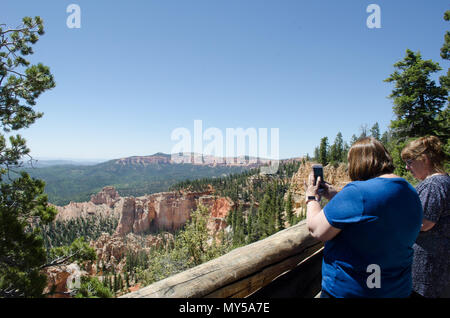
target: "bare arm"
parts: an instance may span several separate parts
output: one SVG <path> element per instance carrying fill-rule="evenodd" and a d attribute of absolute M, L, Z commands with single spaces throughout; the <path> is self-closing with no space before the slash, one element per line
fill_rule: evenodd
<path fill-rule="evenodd" d="M 333 239 L 341 230 L 330 225 L 330 224 L 326 218 L 324 212 L 321 208 L 320 203 L 314 200 L 312 201 L 307 201 L 307 222 L 308 228 L 312 236 L 324 242 Z M 313 184 L 314 180 L 314 175 L 311 181 L 311 174 L 307 186 L 306 197 L 310 196 L 314 196 L 318 197 L 318 186 L 320 182 L 320 176 L 316 185 Z"/>
<path fill-rule="evenodd" d="M 428 220 L 424 218 L 422 222 L 422 226 L 420 231 L 423 232 L 425 232 L 431 230 L 436 224 L 437 223 Z"/>
<path fill-rule="evenodd" d="M 332 239 L 338 234 L 339 234 L 341 230 L 330 225 L 326 218 L 324 213 L 320 206 L 319 202 L 315 201 L 310 201 L 307 206 L 307 224 L 310 232 L 313 237 L 318 239 L 323 242 L 328 241 Z"/>

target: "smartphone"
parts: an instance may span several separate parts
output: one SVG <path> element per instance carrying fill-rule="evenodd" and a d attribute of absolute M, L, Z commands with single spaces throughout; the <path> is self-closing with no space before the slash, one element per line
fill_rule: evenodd
<path fill-rule="evenodd" d="M 312 166 L 314 175 L 314 185 L 316 185 L 318 177 L 320 176 L 322 181 L 320 185 L 319 183 L 319 189 L 321 190 L 325 189 L 324 188 L 322 184 L 324 181 L 323 170 L 323 166 L 319 164 L 317 164 Z"/>

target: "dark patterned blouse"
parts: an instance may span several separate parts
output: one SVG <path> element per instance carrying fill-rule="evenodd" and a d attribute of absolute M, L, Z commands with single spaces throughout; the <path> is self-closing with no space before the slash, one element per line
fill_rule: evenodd
<path fill-rule="evenodd" d="M 435 298 L 441 296 L 444 291 L 450 284 L 450 175 L 435 175 L 422 181 L 416 188 L 422 203 L 424 214 L 424 218 L 435 223 L 434 227 L 428 231 L 420 233 L 414 245 L 414 255 L 412 271 L 413 277 L 413 290 L 423 296 Z"/>

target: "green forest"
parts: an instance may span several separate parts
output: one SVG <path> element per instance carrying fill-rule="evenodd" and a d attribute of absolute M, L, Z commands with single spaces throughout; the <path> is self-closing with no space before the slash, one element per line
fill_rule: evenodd
<path fill-rule="evenodd" d="M 166 191 L 172 185 L 187 178 L 196 178 L 220 176 L 225 174 L 242 172 L 248 169 L 244 167 L 223 167 L 201 166 L 186 164 L 153 164 L 145 166 L 128 164 L 124 165 L 117 164 L 115 160 L 91 166 L 81 166 L 67 165 L 38 168 L 32 168 L 20 169 L 26 172 L 32 177 L 45 181 L 45 192 L 48 196 L 49 202 L 59 206 L 63 206 L 71 202 L 82 202 L 89 201 L 92 195 L 98 193 L 104 186 L 114 186 L 121 196 L 139 196 Z"/>

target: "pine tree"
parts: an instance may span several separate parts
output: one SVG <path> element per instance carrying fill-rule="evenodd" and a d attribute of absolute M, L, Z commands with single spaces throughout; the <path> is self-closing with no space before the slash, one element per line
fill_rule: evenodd
<path fill-rule="evenodd" d="M 318 161 L 324 166 L 326 166 L 328 163 L 328 139 L 329 138 L 325 137 L 321 139 L 321 141 L 319 149 L 319 156 Z"/>
<path fill-rule="evenodd" d="M 354 134 L 353 134 L 350 141 L 350 147 L 354 145 L 353 144 L 358 140 L 358 137 Z"/>
<path fill-rule="evenodd" d="M 344 143 L 343 139 L 342 134 L 340 131 L 337 135 L 333 144 L 330 148 L 329 157 L 329 161 L 334 164 L 336 164 L 343 161 L 344 151 Z"/>
<path fill-rule="evenodd" d="M 359 138 L 360 139 L 362 139 L 368 137 L 368 125 L 366 124 L 364 124 L 360 126 L 360 130 L 361 132 Z"/>
<path fill-rule="evenodd" d="M 46 284 L 46 277 L 40 270 L 47 260 L 47 254 L 38 228 L 32 229 L 27 221 L 32 218 L 41 224 L 49 224 L 54 218 L 57 212 L 55 208 L 47 206 L 48 199 L 44 192 L 45 185 L 43 181 L 30 178 L 28 174 L 23 172 L 12 181 L 10 177 L 11 168 L 20 166 L 19 162 L 23 156 L 28 155 L 30 151 L 26 146 L 25 140 L 19 135 L 9 137 L 9 146 L 3 133 L 10 133 L 30 126 L 43 115 L 33 109 L 37 98 L 44 92 L 54 87 L 55 83 L 48 67 L 41 64 L 31 65 L 26 57 L 34 53 L 32 47 L 44 33 L 43 22 L 40 17 L 24 17 L 22 26 L 12 29 L 3 29 L 4 25 L 0 25 L 0 130 L 4 131 L 0 135 L 0 291 L 0 297 L 40 297 Z"/>
<path fill-rule="evenodd" d="M 292 227 L 293 223 L 294 213 L 293 209 L 292 194 L 293 193 L 289 192 L 288 195 L 286 202 L 286 207 L 285 205 L 287 220 L 288 222 Z"/>
<path fill-rule="evenodd" d="M 450 102 L 450 94 L 448 94 L 448 99 L 447 105 L 445 109 L 438 115 L 438 119 L 440 123 L 440 128 L 437 134 L 441 140 L 444 144 L 444 151 L 450 156 L 450 108 L 449 110 Z M 450 31 L 447 31 L 444 38 L 444 44 L 441 50 L 441 55 L 442 59 L 449 61 L 450 59 Z M 450 88 L 450 68 L 448 67 L 446 75 L 440 77 L 440 83 L 443 89 L 445 89 L 448 93 Z M 447 10 L 444 15 L 444 21 L 450 21 L 450 10 Z M 446 168 L 447 172 L 450 165 L 450 163 L 447 163 Z"/>
<path fill-rule="evenodd" d="M 442 59 L 446 60 L 450 60 L 450 31 L 447 31 L 444 38 L 444 43 L 441 49 L 441 53 L 440 54 Z M 440 77 L 440 82 L 442 87 L 446 89 L 448 93 L 450 86 L 450 68 L 448 68 L 447 73 L 446 75 Z M 444 20 L 446 21 L 450 21 L 450 10 L 447 10 L 444 15 Z M 450 103 L 450 95 L 448 95 L 448 100 Z M 448 104 L 447 106 L 447 111 L 448 109 Z"/>
<path fill-rule="evenodd" d="M 430 76 L 443 69 L 436 63 L 431 60 L 423 60 L 419 52 L 415 53 L 411 50 L 407 50 L 405 59 L 394 64 L 396 71 L 384 81 L 394 83 L 394 89 L 390 97 L 394 102 L 393 110 L 397 118 L 390 123 L 396 139 L 405 140 L 409 137 L 420 137 L 429 134 L 440 134 L 442 120 L 439 116 L 446 101 L 448 93 L 445 88 L 437 86 Z"/>
<path fill-rule="evenodd" d="M 314 158 L 312 158 L 316 161 L 319 161 L 320 156 L 320 152 L 319 147 L 315 147 L 314 152 Z"/>
<path fill-rule="evenodd" d="M 391 137 L 389 133 L 389 131 L 385 131 L 382 136 L 381 139 L 381 143 L 382 141 L 383 145 L 387 146 L 390 142 L 391 141 Z"/>
<path fill-rule="evenodd" d="M 372 137 L 378 140 L 380 140 L 380 134 L 379 125 L 377 121 L 372 127 L 370 131 Z"/>

